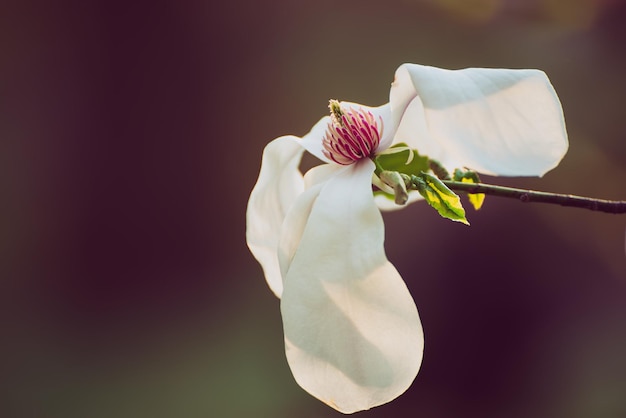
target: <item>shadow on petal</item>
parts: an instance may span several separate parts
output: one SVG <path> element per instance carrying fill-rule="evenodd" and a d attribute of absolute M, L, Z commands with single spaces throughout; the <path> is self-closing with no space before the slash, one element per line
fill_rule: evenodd
<path fill-rule="evenodd" d="M 423 336 L 419 318 L 415 304 L 404 282 L 393 265 L 387 261 L 383 248 L 384 228 L 382 217 L 375 204 L 371 191 L 372 162 L 368 160 L 338 172 L 325 183 L 312 207 L 296 252 L 285 276 L 285 288 L 281 304 L 288 362 L 297 382 L 312 395 L 343 412 L 362 410 L 390 401 L 404 392 L 415 378 L 421 362 L 423 347 Z"/>

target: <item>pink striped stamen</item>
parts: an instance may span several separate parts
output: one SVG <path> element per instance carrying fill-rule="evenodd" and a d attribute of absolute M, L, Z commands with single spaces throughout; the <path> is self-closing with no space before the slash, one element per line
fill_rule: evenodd
<path fill-rule="evenodd" d="M 361 108 L 343 108 L 337 100 L 330 100 L 329 105 L 331 113 L 331 120 L 328 125 L 323 141 L 323 154 L 332 161 L 342 165 L 349 165 L 361 159 L 373 157 L 379 145 L 382 134 L 383 124 L 382 118 L 376 119 L 372 113 Z"/>

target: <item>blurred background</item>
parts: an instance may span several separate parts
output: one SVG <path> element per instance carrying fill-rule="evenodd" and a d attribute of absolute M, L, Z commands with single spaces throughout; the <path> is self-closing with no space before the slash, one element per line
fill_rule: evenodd
<path fill-rule="evenodd" d="M 626 154 L 624 100 L 626 96 L 626 3 L 615 0 L 415 0 L 271 1 L 39 2 L 8 0 L 0 6 L 0 413 L 4 417 L 122 417 L 342 417 L 300 389 L 292 378 L 284 356 L 279 303 L 264 283 L 262 271 L 245 246 L 245 205 L 258 173 L 263 146 L 283 134 L 303 135 L 326 111 L 329 97 L 377 106 L 386 102 L 395 69 L 405 61 L 448 68 L 480 67 L 537 68 L 546 71 L 561 98 L 570 138 L 570 150 L 560 166 L 541 179 L 483 178 L 499 184 L 612 199 L 626 199 Z M 363 417 L 626 417 L 626 217 L 488 197 L 481 212 L 468 211 L 471 228 L 444 220 L 424 204 L 386 215 L 386 252 L 407 282 L 423 320 L 426 342 L 423 366 L 410 390 L 392 403 L 358 414 Z"/>

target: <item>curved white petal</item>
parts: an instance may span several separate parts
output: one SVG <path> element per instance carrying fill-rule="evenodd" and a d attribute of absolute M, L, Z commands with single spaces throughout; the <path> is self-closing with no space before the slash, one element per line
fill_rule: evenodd
<path fill-rule="evenodd" d="M 404 104 L 407 99 L 411 100 L 403 116 L 395 141 L 403 141 L 417 147 L 418 151 L 440 161 L 450 169 L 465 166 L 487 174 L 498 175 L 542 175 L 557 165 L 567 151 L 568 145 L 562 109 L 558 97 L 544 72 L 536 70 L 480 69 L 447 70 L 413 64 L 405 64 L 398 68 L 390 96 L 392 108 L 396 102 Z"/>
<path fill-rule="evenodd" d="M 316 184 L 324 182 L 337 172 L 337 171 L 343 167 L 337 164 L 322 164 L 312 168 L 306 172 L 304 176 L 305 188 L 309 188 Z"/>
<path fill-rule="evenodd" d="M 331 119 L 328 115 L 320 119 L 305 136 L 302 137 L 301 144 L 307 151 L 326 163 L 332 163 L 332 161 L 323 154 L 323 141 L 328 125 Z"/>
<path fill-rule="evenodd" d="M 266 280 L 271 290 L 280 298 L 283 288 L 277 253 L 277 249 L 280 236 L 281 226 L 289 209 L 304 189 L 304 180 L 298 168 L 304 150 L 299 142 L 299 138 L 292 136 L 284 136 L 276 139 L 268 144 L 264 149 L 259 177 L 250 195 L 246 215 L 246 239 L 248 247 L 263 269 Z"/>
<path fill-rule="evenodd" d="M 285 278 L 281 306 L 284 328 L 287 359 L 296 381 L 308 392 L 339 411 L 349 413 L 370 408 L 390 401 L 405 391 L 416 376 L 422 359 L 423 335 L 420 321 L 414 302 L 398 272 L 386 258 L 383 247 L 384 227 L 381 214 L 375 206 L 371 190 L 371 179 L 374 166 L 370 160 L 364 160 L 342 169 L 324 183 L 311 208 L 304 231 Z"/>
<path fill-rule="evenodd" d="M 278 258 L 282 277 L 285 277 L 291 262 L 297 250 L 311 211 L 314 204 L 325 182 L 334 174 L 345 167 L 335 164 L 324 164 L 312 168 L 304 175 L 305 188 L 306 190 L 301 194 L 297 198 L 287 214 L 281 227 L 281 234 L 278 246 Z"/>

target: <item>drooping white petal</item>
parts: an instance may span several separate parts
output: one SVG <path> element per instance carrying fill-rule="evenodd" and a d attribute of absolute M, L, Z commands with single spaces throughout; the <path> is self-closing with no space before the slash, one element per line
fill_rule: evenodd
<path fill-rule="evenodd" d="M 413 64 L 403 64 L 397 71 L 390 98 L 393 107 L 395 102 L 403 103 L 414 96 L 403 116 L 395 141 L 407 142 L 421 153 L 438 160 L 450 169 L 464 166 L 487 174 L 498 175 L 542 175 L 557 165 L 567 150 L 568 145 L 562 109 L 558 97 L 544 72 L 536 70 L 480 69 L 447 70 Z"/>
<path fill-rule="evenodd" d="M 246 215 L 247 228 L 246 233 L 247 244 L 250 250 L 262 267 L 267 282 L 271 290 L 280 298 L 283 288 L 277 253 L 281 227 L 287 213 L 297 197 L 304 189 L 304 181 L 298 167 L 304 150 L 299 142 L 299 138 L 292 136 L 284 136 L 276 139 L 268 144 L 264 149 L 259 177 L 250 195 Z"/>
<path fill-rule="evenodd" d="M 311 169 L 304 175 L 305 191 L 299 195 L 287 214 L 281 227 L 281 234 L 278 247 L 278 258 L 282 277 L 285 277 L 290 264 L 297 250 L 311 211 L 314 204 L 324 184 L 331 176 L 345 167 L 335 164 L 322 164 Z"/>
<path fill-rule="evenodd" d="M 329 179 L 333 175 L 342 167 L 338 165 L 334 164 L 322 164 L 312 168 L 306 172 L 304 176 L 305 188 L 307 189 L 311 187 L 316 184 L 321 183 Z"/>
<path fill-rule="evenodd" d="M 414 379 L 421 363 L 423 347 L 423 333 L 415 304 L 396 268 L 386 258 L 383 247 L 384 227 L 381 214 L 375 206 L 371 190 L 371 179 L 374 168 L 372 161 L 366 159 L 341 169 L 325 182 L 311 208 L 300 242 L 287 271 L 281 303 L 287 358 L 296 381 L 308 392 L 339 411 L 349 413 L 370 408 L 390 401 L 405 391 Z"/>

